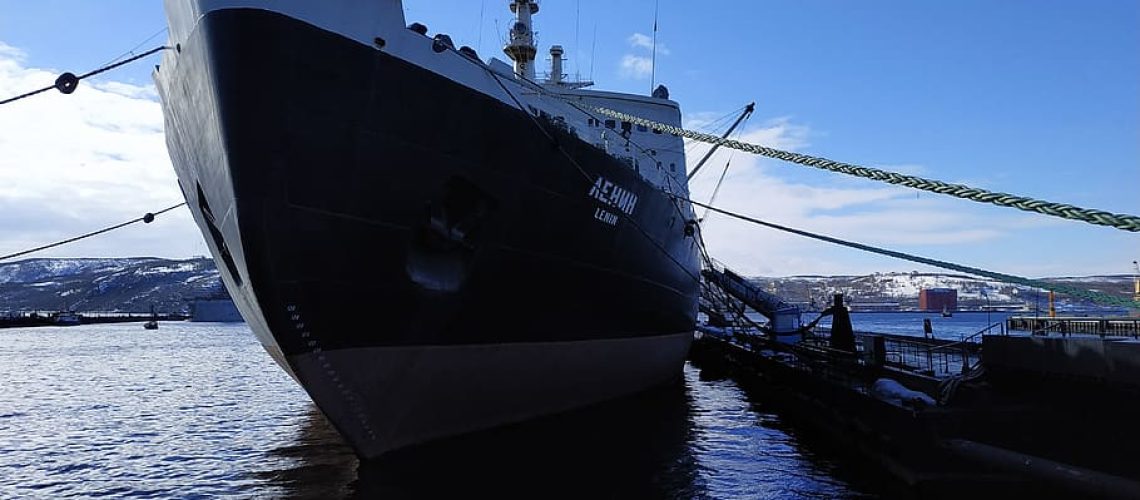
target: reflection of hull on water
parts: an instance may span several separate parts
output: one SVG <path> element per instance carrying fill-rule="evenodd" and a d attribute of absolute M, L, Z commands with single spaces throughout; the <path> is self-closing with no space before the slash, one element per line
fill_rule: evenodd
<path fill-rule="evenodd" d="M 270 450 L 268 454 L 271 458 L 285 458 L 290 467 L 258 473 L 257 478 L 267 481 L 268 486 L 281 488 L 286 494 L 277 496 L 288 498 L 346 498 L 351 496 L 353 483 L 357 480 L 357 470 L 360 464 L 356 456 L 335 429 L 314 405 L 309 407 L 297 434 L 289 445 Z"/>
<path fill-rule="evenodd" d="M 608 496 L 632 498 L 690 497 L 700 492 L 695 460 L 689 447 L 693 427 L 688 410 L 691 404 L 682 384 L 671 384 L 633 397 L 485 432 L 444 440 L 387 455 L 376 461 L 360 462 L 315 407 L 292 445 L 272 451 L 271 455 L 299 459 L 297 467 L 263 474 L 291 497 L 320 498 L 338 496 L 378 498 L 477 496 L 507 497 L 548 496 L 555 485 L 558 497 L 592 497 L 603 491 Z M 440 479 L 440 471 L 447 471 L 447 480 Z"/>

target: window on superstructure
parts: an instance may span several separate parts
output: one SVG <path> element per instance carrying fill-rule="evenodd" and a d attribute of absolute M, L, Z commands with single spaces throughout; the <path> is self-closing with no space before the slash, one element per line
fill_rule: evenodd
<path fill-rule="evenodd" d="M 615 129 L 616 127 L 616 121 L 611 119 L 605 121 L 605 127 L 609 129 Z"/>

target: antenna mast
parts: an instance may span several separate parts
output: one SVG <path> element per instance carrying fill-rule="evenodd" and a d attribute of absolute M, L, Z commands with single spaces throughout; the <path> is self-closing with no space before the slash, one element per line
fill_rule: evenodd
<path fill-rule="evenodd" d="M 655 85 L 655 79 L 656 61 L 657 51 L 656 47 L 657 43 L 658 25 L 658 17 L 660 0 L 656 0 L 655 5 L 653 32 L 653 42 L 651 66 L 651 81 L 650 92 L 653 92 Z"/>
<path fill-rule="evenodd" d="M 596 55 L 597 28 L 596 21 L 593 30 L 593 37 L 591 53 L 590 64 L 590 74 L 589 79 L 593 80 L 594 68 L 594 62 Z"/>
<path fill-rule="evenodd" d="M 481 0 L 480 15 L 478 29 L 478 39 L 477 46 L 479 51 L 482 51 L 483 47 L 482 44 L 482 40 L 484 28 L 483 26 L 485 9 L 486 0 Z"/>
<path fill-rule="evenodd" d="M 576 55 L 574 58 L 574 66 L 576 75 L 575 79 L 581 80 L 581 69 L 578 63 L 578 60 L 582 52 L 581 47 L 579 42 L 580 38 L 580 5 L 581 1 L 577 0 L 576 5 L 575 39 L 574 44 L 574 51 Z"/>

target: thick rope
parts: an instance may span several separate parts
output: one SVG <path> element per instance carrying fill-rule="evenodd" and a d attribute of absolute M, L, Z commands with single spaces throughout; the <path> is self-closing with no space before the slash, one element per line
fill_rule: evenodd
<path fill-rule="evenodd" d="M 149 223 L 153 222 L 156 216 L 160 215 L 186 205 L 184 202 L 152 213 L 147 213 L 141 217 L 105 228 L 53 243 L 30 249 L 6 255 L 0 257 L 0 262 L 12 259 L 33 253 L 53 248 L 112 231 L 140 222 Z"/>
<path fill-rule="evenodd" d="M 904 253 L 875 247 L 808 232 L 771 223 L 688 199 L 674 196 L 675 198 L 739 220 L 798 235 L 847 247 L 940 268 L 988 278 L 1003 282 L 1048 290 L 1074 297 L 1085 299 L 1098 304 L 1135 309 L 1140 309 L 1140 303 L 1123 297 L 1119 297 L 1065 285 L 1010 275 Z"/>
<path fill-rule="evenodd" d="M 839 162 L 823 158 L 789 152 L 680 128 L 609 109 L 576 102 L 580 105 L 600 114 L 690 139 L 802 165 L 845 174 L 952 196 L 973 201 L 1007 207 L 1134 232 L 1140 232 L 1140 216 L 1113 213 L 997 192 L 871 168 Z M 572 100 L 564 96 L 557 96 L 568 101 Z"/>

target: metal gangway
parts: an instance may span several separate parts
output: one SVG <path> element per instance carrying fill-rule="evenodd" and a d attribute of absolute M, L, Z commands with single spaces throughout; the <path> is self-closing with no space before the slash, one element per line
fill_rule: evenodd
<path fill-rule="evenodd" d="M 802 319 L 799 307 L 788 303 L 778 296 L 767 292 L 729 269 L 710 266 L 703 270 L 701 274 L 707 282 L 717 287 L 735 299 L 764 316 L 769 321 L 765 329 L 769 332 L 778 335 L 799 334 L 802 330 Z"/>

